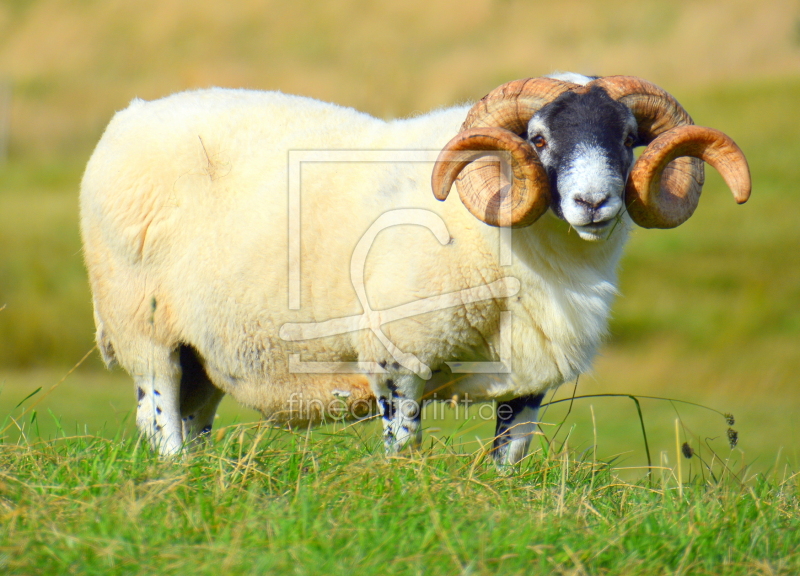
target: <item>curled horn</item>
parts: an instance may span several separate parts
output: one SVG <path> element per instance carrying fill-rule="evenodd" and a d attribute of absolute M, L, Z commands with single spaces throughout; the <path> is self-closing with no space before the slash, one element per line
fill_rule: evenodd
<path fill-rule="evenodd" d="M 688 125 L 674 128 L 658 136 L 645 150 L 635 165 L 628 180 L 626 191 L 626 200 L 630 214 L 640 226 L 651 228 L 670 228 L 678 225 L 687 219 L 698 205 L 701 183 L 690 181 L 691 186 L 673 185 L 672 180 L 686 173 L 674 171 L 665 177 L 664 172 L 676 158 L 685 157 L 697 158 L 708 163 L 718 171 L 730 188 L 737 203 L 745 203 L 750 196 L 751 184 L 748 164 L 742 152 L 730 137 L 719 131 L 709 128 Z"/>
<path fill-rule="evenodd" d="M 492 91 L 472 107 L 460 131 L 441 151 L 432 174 L 432 186 L 435 197 L 445 200 L 455 180 L 461 201 L 473 215 L 489 225 L 519 227 L 530 225 L 548 209 L 550 198 L 548 178 L 533 147 L 519 135 L 526 134 L 528 121 L 539 109 L 576 85 L 549 78 L 535 78 L 509 82 Z M 503 160 L 510 165 L 510 172 L 501 168 Z"/>
<path fill-rule="evenodd" d="M 529 143 L 510 131 L 501 127 L 470 128 L 461 132 L 446 145 L 437 160 L 432 177 L 432 185 L 436 199 L 445 200 L 455 180 L 470 163 L 472 170 L 469 183 L 459 182 L 458 187 L 461 201 L 473 215 L 490 225 L 519 227 L 531 224 L 548 209 L 550 199 L 547 175 L 536 153 Z M 485 162 L 476 162 L 479 158 L 489 156 L 495 158 L 499 150 L 505 152 L 510 158 L 511 175 L 505 175 L 511 182 L 510 190 L 501 184 L 501 171 L 496 159 Z"/>
<path fill-rule="evenodd" d="M 670 228 L 678 226 L 688 219 L 696 209 L 704 181 L 703 161 L 707 162 L 719 171 L 731 189 L 737 202 L 742 203 L 749 199 L 751 182 L 748 164 L 742 152 L 730 138 L 717 130 L 695 126 L 690 116 L 670 94 L 655 85 L 635 77 L 611 76 L 595 80 L 590 84 L 600 86 L 613 98 L 626 105 L 636 117 L 639 126 L 638 142 L 647 146 L 633 168 L 626 187 L 626 202 L 630 216 L 638 225 L 647 228 Z"/>

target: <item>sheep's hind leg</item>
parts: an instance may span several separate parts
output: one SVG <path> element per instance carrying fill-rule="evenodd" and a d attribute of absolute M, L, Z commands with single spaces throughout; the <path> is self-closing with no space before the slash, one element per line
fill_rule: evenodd
<path fill-rule="evenodd" d="M 139 430 L 149 441 L 153 448 L 162 455 L 172 455 L 180 453 L 183 447 L 183 438 L 179 405 L 181 371 L 177 350 L 167 350 L 160 347 L 151 347 L 147 354 L 143 355 L 142 362 L 131 371 L 134 379 L 137 398 L 137 408 L 136 423 Z"/>
<path fill-rule="evenodd" d="M 387 454 L 395 454 L 409 444 L 415 446 L 420 444 L 422 435 L 421 422 L 421 401 L 424 388 L 424 381 L 412 374 L 392 375 L 376 385 L 376 394 L 382 415 L 384 435 L 384 444 Z"/>
<path fill-rule="evenodd" d="M 212 428 L 218 406 L 225 394 L 213 384 L 207 374 L 196 350 L 188 345 L 180 345 L 179 350 L 179 358 L 182 371 L 180 383 L 180 412 L 182 424 L 183 437 L 186 444 L 198 442 L 207 437 Z"/>
<path fill-rule="evenodd" d="M 519 397 L 506 402 L 499 402 L 497 406 L 497 414 L 496 429 L 492 452 L 495 462 L 500 466 L 517 464 L 526 455 L 533 436 L 536 430 L 538 413 L 544 394 Z"/>

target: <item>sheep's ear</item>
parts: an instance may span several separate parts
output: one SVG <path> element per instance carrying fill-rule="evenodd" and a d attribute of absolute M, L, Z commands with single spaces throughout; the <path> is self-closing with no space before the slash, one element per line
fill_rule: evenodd
<path fill-rule="evenodd" d="M 628 180 L 626 191 L 626 204 L 631 218 L 640 226 L 647 228 L 670 228 L 678 226 L 688 219 L 697 207 L 704 180 L 703 162 L 707 162 L 719 172 L 730 188 L 737 203 L 741 204 L 747 201 L 751 192 L 751 179 L 748 163 L 742 151 L 731 138 L 718 130 L 686 124 L 666 131 L 649 144 L 635 164 Z"/>

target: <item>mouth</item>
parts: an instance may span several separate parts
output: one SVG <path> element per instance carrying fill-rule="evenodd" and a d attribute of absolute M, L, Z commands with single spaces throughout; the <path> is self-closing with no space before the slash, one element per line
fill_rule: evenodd
<path fill-rule="evenodd" d="M 611 219 L 580 226 L 574 226 L 574 228 L 582 239 L 592 241 L 601 240 L 607 238 L 613 226 L 615 219 Z"/>

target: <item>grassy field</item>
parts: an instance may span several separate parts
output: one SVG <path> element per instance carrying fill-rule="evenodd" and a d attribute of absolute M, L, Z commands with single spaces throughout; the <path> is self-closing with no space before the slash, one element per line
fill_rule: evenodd
<path fill-rule="evenodd" d="M 749 480 L 738 470 L 727 470 L 724 462 L 707 460 L 703 478 L 697 456 L 682 461 L 683 470 L 695 464 L 691 481 L 682 480 L 674 451 L 671 466 L 656 467 L 651 478 L 625 484 L 590 449 L 579 454 L 554 442 L 511 474 L 501 474 L 485 462 L 485 451 L 466 452 L 444 441 L 397 458 L 384 459 L 379 439 L 351 426 L 313 434 L 280 432 L 267 428 L 237 426 L 218 430 L 215 445 L 179 462 L 163 462 L 131 437 L 76 436 L 4 446 L 0 454 L 0 570 L 9 574 L 389 574 L 690 574 L 694 575 L 795 574 L 800 570 L 800 521 L 797 478 L 779 469 Z"/>
<path fill-rule="evenodd" d="M 508 0 L 377 3 L 349 0 L 335 3 L 184 0 L 160 1 L 9 0 L 0 4 L 0 91 L 10 90 L 10 110 L 0 110 L 0 126 L 8 124 L 7 155 L 0 158 L 0 409 L 0 573 L 197 573 L 372 572 L 424 573 L 795 574 L 800 572 L 796 472 L 800 471 L 800 225 L 800 7 L 792 0 L 666 3 L 659 0 L 549 3 Z M 750 160 L 754 184 L 752 200 L 740 208 L 711 169 L 697 214 L 675 231 L 635 231 L 623 261 L 610 335 L 593 370 L 553 399 L 579 398 L 547 408 L 542 443 L 517 474 L 505 476 L 483 461 L 482 446 L 494 432 L 490 420 L 428 410 L 423 452 L 388 461 L 378 454 L 375 424 L 327 428 L 302 436 L 254 428 L 258 415 L 225 399 L 217 423 L 223 434 L 197 456 L 178 463 L 159 462 L 135 441 L 132 386 L 124 372 L 104 370 L 95 352 L 73 373 L 68 372 L 93 346 L 93 322 L 78 233 L 77 192 L 83 167 L 110 116 L 134 97 L 154 98 L 182 89 L 211 85 L 280 89 L 357 107 L 382 117 L 402 116 L 481 96 L 503 81 L 560 70 L 644 76 L 674 93 L 699 123 L 723 130 L 738 142 Z M 729 448 L 727 419 L 706 408 L 644 397 L 664 397 L 698 403 L 735 416 L 738 446 Z M 676 443 L 686 443 L 713 468 L 713 473 L 694 456 L 677 469 Z M 654 474 L 646 478 L 647 451 L 636 404 L 626 395 L 638 395 Z"/>

